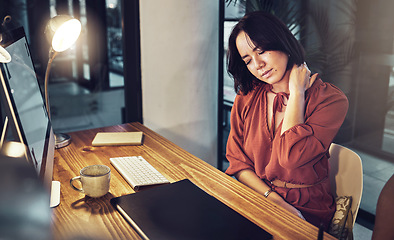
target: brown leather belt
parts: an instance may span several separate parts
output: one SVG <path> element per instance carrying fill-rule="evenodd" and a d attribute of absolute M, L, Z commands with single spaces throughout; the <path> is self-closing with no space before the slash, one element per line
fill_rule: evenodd
<path fill-rule="evenodd" d="M 313 186 L 319 184 L 328 178 L 325 178 L 320 181 L 316 183 L 311 185 L 305 184 L 296 184 L 290 183 L 276 179 L 272 181 L 271 180 L 271 184 L 275 186 L 275 187 L 288 188 L 305 188 Z"/>

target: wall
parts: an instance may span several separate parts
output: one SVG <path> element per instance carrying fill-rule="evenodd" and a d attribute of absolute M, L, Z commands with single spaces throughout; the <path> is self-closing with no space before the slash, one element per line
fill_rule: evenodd
<path fill-rule="evenodd" d="M 147 126 L 186 150 L 214 166 L 217 166 L 217 125 L 218 105 L 217 101 L 218 85 L 218 38 L 219 16 L 219 2 L 210 0 L 142 0 L 140 4 L 141 58 L 143 117 L 143 123 Z"/>

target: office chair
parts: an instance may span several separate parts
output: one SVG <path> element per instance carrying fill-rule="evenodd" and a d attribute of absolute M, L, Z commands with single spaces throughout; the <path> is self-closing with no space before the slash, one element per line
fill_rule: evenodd
<path fill-rule="evenodd" d="M 330 177 L 331 190 L 335 197 L 344 196 L 351 196 L 352 198 L 351 210 L 353 218 L 353 227 L 355 222 L 359 208 L 361 200 L 363 185 L 363 175 L 362 164 L 361 159 L 358 154 L 351 150 L 347 148 L 337 144 L 333 143 L 330 147 L 329 151 L 330 157 L 329 161 L 330 167 Z"/>

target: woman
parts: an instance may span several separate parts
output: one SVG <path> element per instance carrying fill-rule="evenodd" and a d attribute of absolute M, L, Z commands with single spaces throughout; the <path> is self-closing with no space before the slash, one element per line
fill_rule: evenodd
<path fill-rule="evenodd" d="M 228 71 L 233 76 L 235 89 L 237 93 L 231 113 L 231 129 L 228 140 L 226 156 L 230 164 L 225 173 L 235 176 L 238 180 L 289 211 L 317 226 L 324 224 L 327 228 L 335 210 L 334 200 L 330 192 L 330 186 L 328 178 L 328 149 L 344 120 L 348 107 L 347 98 L 338 88 L 321 80 L 317 74 L 311 74 L 305 63 L 303 48 L 284 24 L 274 16 L 263 12 L 254 12 L 244 16 L 234 28 L 229 38 Z"/>

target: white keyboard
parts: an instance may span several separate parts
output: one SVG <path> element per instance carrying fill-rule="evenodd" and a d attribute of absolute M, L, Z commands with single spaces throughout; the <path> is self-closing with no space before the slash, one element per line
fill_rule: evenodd
<path fill-rule="evenodd" d="M 117 170 L 136 191 L 142 186 L 146 186 L 160 184 L 169 183 L 169 181 L 158 171 L 148 162 L 141 156 L 132 156 L 128 157 L 122 157 L 110 158 L 111 163 Z"/>

